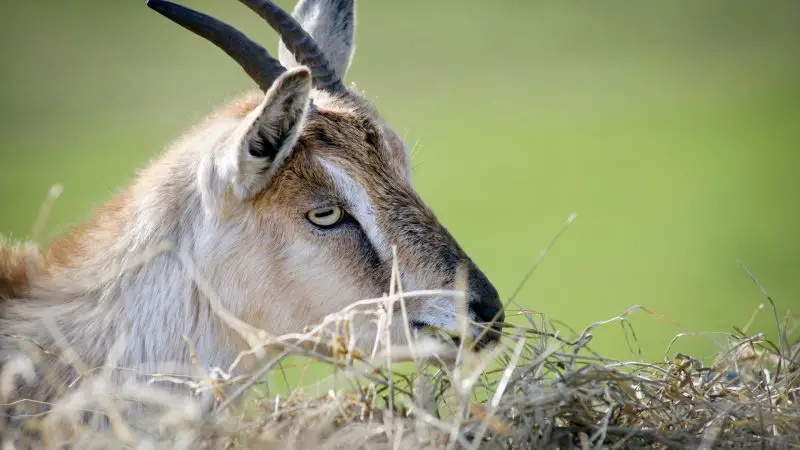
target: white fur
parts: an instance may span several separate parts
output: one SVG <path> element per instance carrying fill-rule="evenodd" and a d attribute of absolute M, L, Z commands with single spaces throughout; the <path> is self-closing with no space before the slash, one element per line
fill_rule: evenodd
<path fill-rule="evenodd" d="M 302 215 L 273 210 L 270 203 L 259 204 L 253 195 L 264 192 L 294 147 L 304 125 L 310 96 L 314 95 L 317 106 L 336 106 L 334 97 L 312 90 L 308 68 L 292 68 L 281 76 L 267 92 L 262 102 L 244 117 L 222 113 L 189 134 L 139 174 L 134 182 L 87 229 L 61 244 L 65 259 L 38 273 L 32 270 L 26 298 L 2 299 L 0 327 L 6 335 L 26 336 L 48 347 L 62 345 L 42 323 L 42 318 L 53 317 L 66 341 L 91 369 L 106 362 L 112 345 L 120 335 L 128 338 L 116 366 L 166 372 L 170 361 L 181 365 L 184 373 L 194 371 L 184 336 L 195 346 L 197 359 L 205 367 L 227 367 L 247 345 L 212 309 L 209 300 L 219 300 L 223 307 L 244 324 L 276 334 L 297 332 L 354 302 L 386 291 L 379 278 L 363 274 L 374 268 L 348 266 L 341 250 L 316 234 L 304 232 Z M 297 10 L 304 24 L 320 42 L 342 77 L 352 58 L 352 0 L 303 0 Z M 378 221 L 371 194 L 341 167 L 320 156 L 316 161 L 324 168 L 383 262 L 392 260 L 392 244 Z M 409 318 L 457 331 L 456 306 L 451 298 L 419 299 Z M 420 251 L 415 273 L 401 269 L 405 290 L 447 287 L 423 285 L 421 279 L 433 285 L 441 274 L 425 272 L 436 264 L 426 264 Z M 263 158 L 251 156 L 249 144 L 263 133 L 278 133 L 284 138 L 276 154 Z M 0 365 L 18 350 L 16 341 L 0 339 Z M 406 325 L 395 319 L 391 329 L 393 343 L 400 341 Z M 164 241 L 175 247 L 173 252 L 146 254 Z M 390 148 L 399 148 L 401 141 L 387 126 Z M 299 209 L 312 205 L 292 204 Z"/>
<path fill-rule="evenodd" d="M 351 63 L 355 48 L 354 40 L 355 28 L 355 19 L 354 0 L 300 0 L 293 11 L 293 15 L 303 27 L 317 42 L 332 68 L 340 77 L 344 77 Z M 281 39 L 279 46 L 279 57 L 282 64 L 287 67 L 294 67 L 298 65 L 294 57 Z"/>
<path fill-rule="evenodd" d="M 322 165 L 338 190 L 346 199 L 354 217 L 363 228 L 372 245 L 378 252 L 381 259 L 385 261 L 391 260 L 391 248 L 389 242 L 377 223 L 374 207 L 368 194 L 363 187 L 347 174 L 345 170 L 326 159 L 318 156 L 317 160 Z"/>

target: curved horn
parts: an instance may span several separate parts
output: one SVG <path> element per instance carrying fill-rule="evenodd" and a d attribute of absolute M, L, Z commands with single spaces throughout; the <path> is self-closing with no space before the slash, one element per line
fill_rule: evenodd
<path fill-rule="evenodd" d="M 147 0 L 147 6 L 176 23 L 211 42 L 221 49 L 239 64 L 265 93 L 273 83 L 286 69 L 279 61 L 271 56 L 268 51 L 234 28 L 214 18 L 199 12 L 165 0 Z"/>
<path fill-rule="evenodd" d="M 239 0 L 244 4 L 261 16 L 279 34 L 287 48 L 294 55 L 297 62 L 310 68 L 314 85 L 319 89 L 334 93 L 341 93 L 347 90 L 338 75 L 331 67 L 326 57 L 314 40 L 290 14 L 286 12 L 269 0 Z"/>

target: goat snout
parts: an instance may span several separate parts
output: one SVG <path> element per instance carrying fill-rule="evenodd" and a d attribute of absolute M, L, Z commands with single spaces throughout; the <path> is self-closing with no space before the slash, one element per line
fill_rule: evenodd
<path fill-rule="evenodd" d="M 469 309 L 478 324 L 478 330 L 476 346 L 482 348 L 499 341 L 505 317 L 503 305 L 497 291 L 487 278 L 477 267 L 473 267 L 470 274 L 469 280 Z"/>

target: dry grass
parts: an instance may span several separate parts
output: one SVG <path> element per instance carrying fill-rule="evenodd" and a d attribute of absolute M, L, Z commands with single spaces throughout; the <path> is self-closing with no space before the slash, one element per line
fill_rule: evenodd
<path fill-rule="evenodd" d="M 456 346 L 445 336 L 416 336 L 411 345 L 392 345 L 387 334 L 395 303 L 404 311 L 404 299 L 410 296 L 452 295 L 463 309 L 463 291 L 457 290 L 404 293 L 396 275 L 400 271 L 395 263 L 389 296 L 358 302 L 304 333 L 272 337 L 231 315 L 196 272 L 195 279 L 208 298 L 215 313 L 252 346 L 246 353 L 260 355 L 260 366 L 251 372 L 238 369 L 238 359 L 229 367 L 203 371 L 197 363 L 193 379 L 158 373 L 142 374 L 113 364 L 124 342 L 113 344 L 107 366 L 96 368 L 80 367 L 79 358 L 71 359 L 80 375 L 69 392 L 39 413 L 20 414 L 18 407 L 41 406 L 27 399 L 0 406 L 6 413 L 0 428 L 2 449 L 41 448 L 155 448 L 430 449 L 481 448 L 800 448 L 800 342 L 789 344 L 798 324 L 790 317 L 780 318 L 771 297 L 744 265 L 743 270 L 761 289 L 775 319 L 777 342 L 769 341 L 764 333 L 749 333 L 750 324 L 725 334 L 725 348 L 708 364 L 686 355 L 670 353 L 678 335 L 668 344 L 662 362 L 618 361 L 595 353 L 589 345 L 596 329 L 612 323 L 620 323 L 630 339 L 637 340 L 628 316 L 638 311 L 654 314 L 642 306 L 634 306 L 621 315 L 594 323 L 568 337 L 543 315 L 520 309 L 506 311 L 525 326 L 505 324 L 502 344 L 478 354 L 469 350 L 466 319 L 462 324 L 462 338 Z M 266 380 L 284 374 L 287 358 L 328 369 L 332 375 L 308 387 L 295 379 L 287 392 L 274 393 Z M 32 359 L 22 354 L 0 370 L 0 398 L 8 398 L 17 380 L 33 381 Z M 368 346 L 358 345 L 350 334 L 351 319 L 364 313 L 377 323 L 378 339 Z M 67 355 L 59 330 L 52 321 L 49 328 Z M 525 277 L 525 281 L 556 241 L 557 235 Z M 194 271 L 191 259 L 179 254 L 187 270 Z M 278 342 L 282 345 L 280 353 L 264 351 Z M 159 245 L 154 252 L 175 250 L 168 245 Z M 324 347 L 328 357 L 308 349 Z"/>
<path fill-rule="evenodd" d="M 593 324 L 571 339 L 566 339 L 540 315 L 519 311 L 528 321 L 528 327 L 508 326 L 502 345 L 480 355 L 433 339 L 419 339 L 414 347 L 356 348 L 348 341 L 347 322 L 336 316 L 338 325 L 332 333 L 308 333 L 306 337 L 323 337 L 335 356 L 325 357 L 291 345 L 277 357 L 265 357 L 263 370 L 231 377 L 227 368 L 190 381 L 156 376 L 163 383 L 190 383 L 195 397 L 182 397 L 145 380 L 114 384 L 108 370 L 95 371 L 53 406 L 49 413 L 17 418 L 3 430 L 4 448 L 76 447 L 83 448 L 394 448 L 709 448 L 713 447 L 800 448 L 800 345 L 789 346 L 787 325 L 779 323 L 779 343 L 769 342 L 762 333 L 748 334 L 740 330 L 727 336 L 728 347 L 707 368 L 699 361 L 681 354 L 657 363 L 612 360 L 593 353 L 588 345 L 595 328 L 613 322 L 627 323 L 628 314 L 645 308 L 635 307 L 620 316 Z M 334 375 L 320 382 L 322 393 L 313 394 L 299 387 L 279 395 L 269 395 L 264 375 L 278 370 L 288 354 L 332 368 Z M 4 390 L 13 375 L 21 376 L 30 371 L 23 358 L 16 364 L 7 364 L 0 379 Z M 393 361 L 412 360 L 400 370 L 386 358 L 391 349 Z M 146 413 L 134 406 L 132 401 L 147 405 Z"/>

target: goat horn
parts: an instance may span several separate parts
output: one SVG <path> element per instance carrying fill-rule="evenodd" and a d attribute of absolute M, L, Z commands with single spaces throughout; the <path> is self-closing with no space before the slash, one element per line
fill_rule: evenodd
<path fill-rule="evenodd" d="M 340 78 L 331 67 L 326 57 L 314 40 L 290 14 L 286 12 L 269 0 L 239 0 L 262 17 L 280 36 L 287 48 L 294 56 L 298 63 L 308 67 L 311 71 L 314 85 L 319 89 L 334 93 L 340 93 L 347 91 Z"/>
<path fill-rule="evenodd" d="M 265 93 L 276 79 L 287 70 L 277 59 L 273 58 L 266 49 L 251 40 L 241 32 L 229 25 L 205 14 L 165 0 L 147 0 L 147 6 L 186 29 L 206 39 L 221 49 L 237 62 Z"/>

